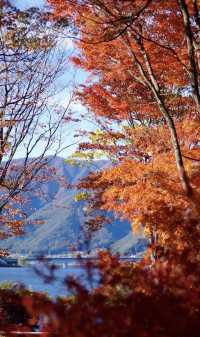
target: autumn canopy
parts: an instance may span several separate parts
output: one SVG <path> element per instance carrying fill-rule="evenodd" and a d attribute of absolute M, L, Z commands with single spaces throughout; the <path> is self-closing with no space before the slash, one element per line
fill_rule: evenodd
<path fill-rule="evenodd" d="M 76 97 L 91 111 L 96 119 L 110 122 L 100 135 L 91 143 L 81 145 L 83 150 L 103 150 L 116 159 L 117 165 L 88 179 L 80 186 L 93 190 L 91 203 L 96 203 L 104 209 L 115 210 L 118 215 L 128 218 L 134 227 L 141 222 L 144 226 L 147 234 L 166 250 L 168 246 L 180 250 L 191 244 L 189 237 L 191 233 L 197 245 L 198 228 L 195 224 L 199 216 L 199 125 L 200 104 L 199 81 L 200 53 L 199 52 L 200 26 L 198 1 L 86 1 L 57 1 L 49 0 L 50 4 L 54 7 L 54 18 L 68 17 L 74 29 L 74 36 L 79 53 L 73 60 L 75 65 L 93 74 L 93 80 L 81 87 Z M 118 128 L 113 127 L 112 121 L 117 121 Z M 94 202 L 94 192 L 96 197 Z"/>
<path fill-rule="evenodd" d="M 91 79 L 77 89 L 76 98 L 89 110 L 98 126 L 98 130 L 88 133 L 88 142 L 80 144 L 79 152 L 95 156 L 100 154 L 109 158 L 112 163 L 109 168 L 91 174 L 79 183 L 78 187 L 87 192 L 88 203 L 91 211 L 98 209 L 115 212 L 116 216 L 127 219 L 131 222 L 133 233 L 143 227 L 149 244 L 145 257 L 138 265 L 130 266 L 121 264 L 114 258 L 102 254 L 99 264 L 100 276 L 100 286 L 91 293 L 73 281 L 69 284 L 76 289 L 77 294 L 76 298 L 66 300 L 64 307 L 62 301 L 44 307 L 43 313 L 55 311 L 55 322 L 47 323 L 46 330 L 55 332 L 51 336 L 95 336 L 135 336 L 142 337 L 199 336 L 200 326 L 200 160 L 200 0 L 137 0 L 133 1 L 109 0 L 49 0 L 52 10 L 52 20 L 60 22 L 67 17 L 69 25 L 69 38 L 72 38 L 76 47 L 76 56 L 71 59 L 75 66 L 88 72 Z M 66 311 L 67 320 L 61 315 L 62 309 Z M 80 328 L 82 319 L 86 323 Z M 94 220 L 91 224 L 91 228 L 96 225 Z"/>

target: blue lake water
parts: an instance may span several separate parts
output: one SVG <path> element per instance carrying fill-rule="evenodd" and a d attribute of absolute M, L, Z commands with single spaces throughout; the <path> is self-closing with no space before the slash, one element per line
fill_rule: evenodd
<path fill-rule="evenodd" d="M 96 269 L 92 269 L 92 275 L 88 275 L 88 273 L 84 267 L 84 264 L 79 264 L 80 260 L 72 258 L 63 259 L 57 258 L 46 262 L 40 262 L 36 260 L 29 260 L 29 266 L 23 267 L 4 267 L 0 268 L 0 284 L 7 282 L 15 284 L 23 284 L 27 288 L 31 290 L 36 291 L 47 293 L 54 298 L 58 296 L 62 296 L 69 295 L 70 291 L 64 283 L 64 279 L 68 276 L 72 276 L 79 279 L 82 285 L 83 284 L 88 288 L 93 288 L 97 286 L 99 277 Z M 50 270 L 46 267 L 51 265 L 52 262 L 59 267 L 54 271 L 55 278 L 54 282 L 45 281 L 45 279 L 36 273 L 35 268 L 40 272 L 43 272 L 46 276 L 50 275 Z M 132 262 L 138 259 L 128 257 L 121 260 Z M 31 262 L 34 264 L 31 266 Z"/>
<path fill-rule="evenodd" d="M 55 272 L 56 280 L 53 282 L 47 282 L 35 272 L 34 268 L 30 267 L 23 267 L 17 268 L 13 267 L 5 268 L 0 268 L 0 283 L 10 282 L 15 284 L 18 283 L 25 285 L 30 290 L 48 293 L 51 297 L 63 296 L 70 293 L 66 286 L 64 284 L 64 279 L 68 276 L 73 276 L 81 280 L 85 285 L 89 286 L 93 286 L 93 284 L 90 285 L 87 275 L 86 271 L 81 267 L 68 267 L 64 269 L 59 268 Z"/>

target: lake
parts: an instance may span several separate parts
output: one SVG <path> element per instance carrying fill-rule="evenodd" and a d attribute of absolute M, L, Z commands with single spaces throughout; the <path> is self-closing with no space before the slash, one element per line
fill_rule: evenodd
<path fill-rule="evenodd" d="M 68 276 L 73 276 L 79 279 L 83 284 L 89 288 L 97 286 L 98 282 L 98 273 L 96 269 L 94 269 L 92 274 L 93 278 L 91 283 L 86 270 L 83 264 L 87 263 L 88 259 L 84 259 L 66 258 L 68 259 L 60 258 L 55 258 L 53 259 L 47 259 L 42 262 L 32 259 L 28 259 L 29 266 L 19 267 L 4 267 L 0 268 L 0 283 L 9 282 L 16 284 L 17 283 L 23 284 L 27 288 L 31 290 L 36 291 L 48 293 L 52 297 L 63 296 L 70 293 L 69 289 L 66 288 L 63 281 Z M 50 267 L 52 263 L 58 267 L 55 271 L 56 280 L 51 283 L 47 282 L 35 272 L 35 268 L 39 270 L 39 274 L 42 270 L 47 276 L 50 275 L 50 269 L 46 268 L 49 264 Z M 129 262 L 133 262 L 138 260 L 138 258 L 126 257 L 125 258 L 121 258 L 121 260 Z M 90 259 L 90 261 L 96 261 L 95 257 L 94 259 Z"/>
<path fill-rule="evenodd" d="M 19 283 L 25 285 L 29 289 L 35 291 L 43 292 L 47 293 L 52 297 L 62 296 L 71 293 L 66 288 L 63 283 L 64 278 L 71 275 L 76 277 L 80 279 L 85 285 L 90 286 L 88 279 L 87 274 L 83 267 L 73 267 L 69 266 L 64 269 L 58 268 L 55 272 L 56 280 L 52 283 L 48 283 L 35 272 L 34 268 L 30 267 L 17 267 L 19 268 L 12 267 L 8 267 L 0 268 L 0 283 L 8 282 L 15 283 L 13 284 Z M 93 282 L 97 284 L 97 280 Z M 47 269 L 45 273 L 47 275 Z M 40 271 L 39 267 L 38 268 Z"/>

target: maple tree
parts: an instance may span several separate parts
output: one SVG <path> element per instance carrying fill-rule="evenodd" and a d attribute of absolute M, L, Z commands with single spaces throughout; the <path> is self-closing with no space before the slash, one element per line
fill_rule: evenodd
<path fill-rule="evenodd" d="M 199 53 L 198 49 L 199 37 L 199 1 L 165 1 L 161 2 L 151 1 L 81 1 L 48 1 L 54 8 L 55 16 L 68 16 L 78 31 L 75 44 L 80 52 L 73 60 L 76 65 L 90 72 L 93 76 L 93 80 L 80 88 L 77 97 L 95 116 L 101 116 L 103 120 L 118 121 L 119 131 L 111 127 L 104 130 L 103 135 L 96 143 L 81 144 L 81 149 L 86 150 L 104 149 L 121 162 L 113 167 L 92 176 L 80 184 L 81 188 L 92 189 L 91 203 L 106 210 L 114 210 L 119 214 L 129 219 L 134 225 L 141 223 L 145 226 L 148 236 L 156 235 L 158 244 L 173 246 L 177 243 L 177 247 L 189 244 L 188 231 L 195 227 L 194 239 L 198 231 L 198 226 L 191 226 L 190 221 L 198 222 L 199 210 L 199 185 L 198 181 L 199 151 L 198 137 L 199 123 Z"/>
<path fill-rule="evenodd" d="M 188 306 L 194 312 L 199 310 L 198 304 L 193 302 L 196 295 L 190 297 L 188 287 L 198 292 L 199 268 L 199 158 L 199 113 L 200 109 L 199 80 L 199 34 L 200 30 L 199 11 L 200 1 L 179 0 L 175 1 L 121 1 L 87 0 L 83 1 L 49 0 L 54 9 L 54 17 L 69 17 L 69 22 L 76 27 L 75 45 L 80 53 L 72 59 L 75 65 L 89 72 L 91 81 L 80 87 L 76 97 L 90 110 L 96 121 L 100 121 L 101 132 L 88 134 L 92 141 L 80 145 L 80 149 L 90 156 L 97 151 L 101 151 L 114 161 L 114 165 L 97 173 L 93 173 L 79 184 L 80 189 L 86 189 L 90 208 L 115 211 L 119 215 L 130 220 L 134 231 L 141 223 L 151 243 L 150 248 L 155 258 L 153 267 L 150 257 L 151 270 L 148 278 L 153 280 L 159 268 L 162 280 L 159 284 L 173 293 L 175 302 L 180 303 L 176 297 L 179 286 L 187 298 L 192 298 Z M 175 271 L 173 276 L 165 270 L 164 263 Z M 163 292 L 160 288 L 160 296 L 169 309 L 171 303 L 166 304 Z M 191 322 L 189 318 L 187 323 L 190 328 L 189 335 L 195 334 L 190 326 Z M 180 287 L 178 277 L 184 282 Z M 158 336 L 168 333 L 159 331 Z M 171 315 L 168 322 L 174 322 Z M 158 322 L 162 331 L 162 322 Z M 172 291 L 173 285 L 178 287 Z M 173 334 L 185 335 L 179 332 Z"/>

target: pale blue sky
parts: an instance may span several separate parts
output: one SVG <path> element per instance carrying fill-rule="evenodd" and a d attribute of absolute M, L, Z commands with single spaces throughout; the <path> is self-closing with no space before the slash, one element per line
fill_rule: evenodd
<path fill-rule="evenodd" d="M 46 2 L 43 0 L 11 0 L 13 4 L 22 8 L 27 8 L 31 6 L 37 7 L 42 5 Z"/>

